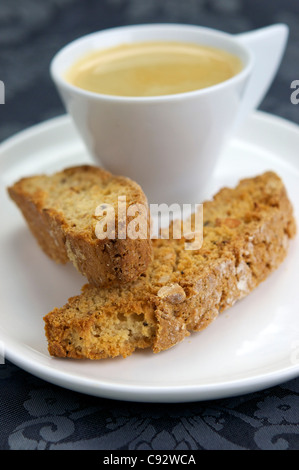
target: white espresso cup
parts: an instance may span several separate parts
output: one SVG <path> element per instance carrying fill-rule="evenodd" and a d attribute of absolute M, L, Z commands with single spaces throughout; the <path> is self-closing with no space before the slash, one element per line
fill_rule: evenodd
<path fill-rule="evenodd" d="M 66 109 L 72 118 L 95 164 L 102 166 L 113 173 L 128 176 L 140 184 L 152 204 L 199 203 L 206 183 L 212 175 L 225 144 L 249 113 L 257 107 L 265 95 L 275 76 L 283 55 L 288 35 L 288 27 L 283 24 L 277 24 L 244 34 L 234 35 L 204 27 L 176 24 L 150 24 L 121 27 L 99 31 L 75 40 L 60 50 L 51 61 L 50 71 Z M 73 63 L 89 52 L 128 43 L 143 41 L 175 41 L 195 43 L 225 50 L 239 57 L 244 65 L 241 71 L 231 78 L 215 85 L 195 91 L 154 97 L 126 97 L 106 95 L 87 91 L 71 84 L 65 78 L 66 72 Z"/>

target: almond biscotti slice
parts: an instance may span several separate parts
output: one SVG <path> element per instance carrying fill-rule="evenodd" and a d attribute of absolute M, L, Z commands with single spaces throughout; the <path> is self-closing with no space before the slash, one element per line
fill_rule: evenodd
<path fill-rule="evenodd" d="M 149 230 L 145 237 L 121 239 L 118 235 L 118 217 L 119 197 L 123 198 L 121 203 L 126 205 L 124 212 L 126 219 L 121 221 L 127 225 L 132 218 L 127 216 L 127 207 L 139 204 L 148 211 L 147 199 L 139 185 L 127 178 L 120 176 L 115 176 L 100 168 L 88 165 L 83 165 L 66 169 L 53 175 L 41 175 L 23 178 L 8 189 L 9 194 L 23 213 L 30 229 L 40 246 L 47 255 L 58 263 L 64 264 L 68 261 L 72 261 L 77 270 L 87 277 L 90 284 L 98 286 L 105 286 L 132 281 L 145 271 L 151 259 L 152 250 Z M 97 208 L 106 206 L 112 208 L 115 214 L 115 228 L 114 237 L 99 239 L 96 233 L 97 222 L 99 222 Z M 100 211 L 103 215 L 106 211 Z"/>
<path fill-rule="evenodd" d="M 199 331 L 206 327 L 223 311 L 248 294 L 274 270 L 280 265 L 287 253 L 289 241 L 295 234 L 295 223 L 290 202 L 281 179 L 274 173 L 268 172 L 258 177 L 242 180 L 235 189 L 225 188 L 219 191 L 213 199 L 205 203 L 203 209 L 204 221 L 203 246 L 197 251 L 185 250 L 185 239 L 153 239 L 153 260 L 146 272 L 130 285 L 101 289 L 86 285 L 79 296 L 71 298 L 65 306 L 55 309 L 44 317 L 49 352 L 52 356 L 97 359 L 129 355 L 139 348 L 150 348 L 156 353 L 176 345 L 193 331 Z"/>

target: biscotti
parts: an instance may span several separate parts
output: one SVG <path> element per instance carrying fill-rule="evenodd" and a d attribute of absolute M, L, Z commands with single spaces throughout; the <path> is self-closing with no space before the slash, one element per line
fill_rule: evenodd
<path fill-rule="evenodd" d="M 119 238 L 117 230 L 118 226 L 117 216 L 119 197 L 123 198 L 126 207 L 136 204 L 140 204 L 148 211 L 147 199 L 139 185 L 127 178 L 120 176 L 115 176 L 100 168 L 89 165 L 82 165 L 63 170 L 53 175 L 41 175 L 23 178 L 8 189 L 9 194 L 23 213 L 30 229 L 43 251 L 52 259 L 63 264 L 71 260 L 77 270 L 85 276 L 90 284 L 98 286 L 108 286 L 117 283 L 124 283 L 132 281 L 145 271 L 151 259 L 152 249 L 150 237 L 150 232 L 142 238 Z M 98 220 L 96 210 L 104 204 L 115 209 L 115 236 L 99 239 L 96 234 Z M 128 217 L 123 223 L 129 223 Z"/>
<path fill-rule="evenodd" d="M 242 180 L 235 189 L 225 188 L 220 190 L 212 200 L 204 203 L 203 245 L 199 250 L 191 251 L 184 248 L 184 239 L 153 239 L 153 260 L 147 270 L 139 279 L 128 285 L 102 289 L 88 285 L 84 286 L 81 294 L 72 298 L 61 308 L 56 308 L 44 317 L 49 354 L 59 357 L 99 359 L 120 356 L 126 357 L 139 348 L 150 348 L 156 353 L 174 346 L 194 331 L 198 332 L 206 327 L 223 311 L 248 294 L 281 264 L 287 253 L 289 242 L 296 230 L 292 207 L 281 179 L 272 171 L 259 176 Z"/>

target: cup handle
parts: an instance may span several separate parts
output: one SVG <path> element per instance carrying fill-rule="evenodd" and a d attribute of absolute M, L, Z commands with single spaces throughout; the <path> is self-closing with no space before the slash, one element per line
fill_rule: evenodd
<path fill-rule="evenodd" d="M 239 42 L 252 51 L 255 58 L 252 73 L 247 84 L 243 98 L 243 101 L 236 123 L 237 128 L 251 112 L 258 107 L 270 87 L 280 65 L 286 46 L 288 38 L 289 30 L 288 26 L 284 24 L 276 24 L 253 31 L 236 35 L 234 36 Z"/>

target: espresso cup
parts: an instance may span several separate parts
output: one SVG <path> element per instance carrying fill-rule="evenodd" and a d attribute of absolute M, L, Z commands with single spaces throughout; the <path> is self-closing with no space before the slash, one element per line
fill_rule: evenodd
<path fill-rule="evenodd" d="M 102 166 L 113 173 L 128 176 L 141 185 L 151 204 L 200 203 L 206 184 L 210 179 L 225 145 L 250 112 L 257 108 L 272 82 L 282 59 L 288 36 L 288 27 L 281 23 L 243 34 L 233 35 L 204 27 L 176 24 L 150 24 L 115 28 L 93 33 L 75 40 L 60 50 L 54 57 L 50 66 L 50 72 L 62 100 L 95 164 Z M 67 70 L 79 59 L 87 53 L 128 43 L 146 41 L 180 41 L 221 49 L 239 57 L 244 67 L 232 78 L 206 88 L 177 94 L 146 97 L 129 97 L 106 95 L 85 90 L 71 84 L 65 77 Z"/>

